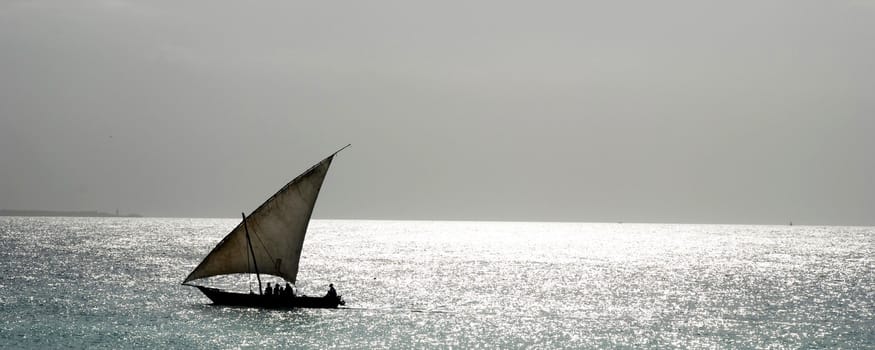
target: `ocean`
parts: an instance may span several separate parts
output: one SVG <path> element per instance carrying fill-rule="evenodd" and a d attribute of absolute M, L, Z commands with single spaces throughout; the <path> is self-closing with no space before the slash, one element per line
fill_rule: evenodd
<path fill-rule="evenodd" d="M 179 283 L 240 219 L 90 218 L 0 217 L 0 347 L 14 349 L 45 348 L 179 348 L 212 349 L 239 348 L 353 348 L 357 349 L 454 348 L 550 349 L 573 348 L 793 348 L 875 348 L 875 227 L 761 226 L 658 224 L 405 221 L 313 220 L 305 242 L 297 285 L 300 293 L 321 296 L 332 282 L 348 304 L 342 309 L 267 310 L 213 306 L 198 290 Z M 222 282 L 243 290 L 256 284 L 245 278 Z"/>

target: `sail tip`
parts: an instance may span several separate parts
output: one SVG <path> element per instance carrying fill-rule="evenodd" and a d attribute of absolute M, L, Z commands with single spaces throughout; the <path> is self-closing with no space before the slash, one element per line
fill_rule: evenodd
<path fill-rule="evenodd" d="M 347 148 L 351 146 L 351 143 L 344 146 L 332 154 L 331 156 L 333 156 Z"/>

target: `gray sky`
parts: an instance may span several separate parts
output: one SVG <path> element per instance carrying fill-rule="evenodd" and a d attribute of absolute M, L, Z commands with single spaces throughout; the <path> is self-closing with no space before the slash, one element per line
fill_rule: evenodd
<path fill-rule="evenodd" d="M 154 216 L 234 217 L 253 208 L 301 171 L 348 142 L 354 145 L 336 159 L 314 215 L 323 218 L 445 219 L 756 223 L 875 224 L 875 0 L 699 1 L 355 1 L 351 2 L 235 1 L 6 1 L 0 2 L 0 209 L 119 210 Z"/>

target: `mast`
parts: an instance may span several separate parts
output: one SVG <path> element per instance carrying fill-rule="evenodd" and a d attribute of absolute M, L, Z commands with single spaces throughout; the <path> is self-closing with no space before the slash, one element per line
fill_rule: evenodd
<path fill-rule="evenodd" d="M 250 237 L 246 223 L 245 213 L 241 213 L 243 220 L 243 224 L 250 253 L 252 257 L 255 271 L 259 286 L 259 295 L 263 295 L 262 289 L 262 285 L 258 268 L 257 264 L 257 260 L 252 246 Z"/>

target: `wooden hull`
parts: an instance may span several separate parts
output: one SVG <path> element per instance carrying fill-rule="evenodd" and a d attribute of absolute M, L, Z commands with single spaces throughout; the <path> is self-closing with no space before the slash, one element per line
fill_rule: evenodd
<path fill-rule="evenodd" d="M 289 296 L 271 296 L 255 294 L 238 293 L 230 292 L 214 288 L 199 286 L 195 286 L 209 298 L 214 304 L 220 305 L 265 308 L 336 308 L 340 305 L 345 304 L 341 298 L 318 297 L 298 296 L 293 297 Z"/>

